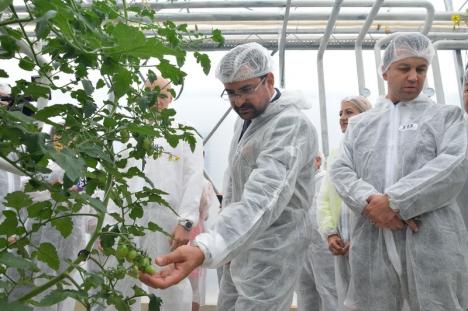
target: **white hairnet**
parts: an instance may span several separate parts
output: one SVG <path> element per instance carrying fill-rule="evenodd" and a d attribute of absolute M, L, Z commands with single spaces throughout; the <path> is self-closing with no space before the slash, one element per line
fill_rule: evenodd
<path fill-rule="evenodd" d="M 341 103 L 345 102 L 349 102 L 353 104 L 361 113 L 365 111 L 369 110 L 372 108 L 372 104 L 370 102 L 366 97 L 360 96 L 348 96 L 350 97 L 345 97 L 341 102 Z"/>
<path fill-rule="evenodd" d="M 391 64 L 400 60 L 411 57 L 417 57 L 425 59 L 430 65 L 431 60 L 435 53 L 434 49 L 430 40 L 424 34 L 413 32 L 415 33 L 397 33 L 391 41 L 385 50 L 381 69 L 382 74 L 386 72 Z"/>
<path fill-rule="evenodd" d="M 225 55 L 217 66 L 215 76 L 223 83 L 228 83 L 246 80 L 264 75 L 272 71 L 273 69 L 273 62 L 269 51 L 259 44 L 254 42 L 255 43 L 248 43 L 236 46 Z"/>

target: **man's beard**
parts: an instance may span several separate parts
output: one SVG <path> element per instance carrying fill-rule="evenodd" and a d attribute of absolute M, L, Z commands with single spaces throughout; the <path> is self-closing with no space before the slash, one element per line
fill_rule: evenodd
<path fill-rule="evenodd" d="M 243 106 L 237 107 L 235 106 L 233 107 L 236 112 L 240 117 L 244 119 L 243 114 L 241 111 L 242 110 L 249 110 L 249 115 L 251 115 L 252 116 L 248 119 L 253 119 L 257 117 L 262 114 L 265 110 L 267 106 L 266 104 L 263 108 L 264 109 L 259 109 L 253 106 L 251 103 L 247 102 L 242 105 Z"/>

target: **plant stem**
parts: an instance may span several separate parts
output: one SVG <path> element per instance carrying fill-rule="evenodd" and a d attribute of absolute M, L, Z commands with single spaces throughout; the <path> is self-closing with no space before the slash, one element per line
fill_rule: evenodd
<path fill-rule="evenodd" d="M 6 26 L 7 25 L 20 23 L 33 21 L 32 20 L 31 18 L 26 18 L 24 19 L 19 19 L 9 20 L 2 22 L 0 22 L 0 27 Z"/>
<path fill-rule="evenodd" d="M 28 293 L 18 299 L 18 301 L 23 303 L 41 293 L 67 277 L 80 263 L 86 259 L 87 254 L 80 254 L 64 271 L 52 279 L 48 282 L 42 285 L 35 288 Z M 98 216 L 98 221 L 94 232 L 90 239 L 85 248 L 89 252 L 90 252 L 99 236 L 99 234 L 104 223 L 104 219 L 105 213 L 100 213 Z M 107 182 L 105 190 L 104 204 L 106 207 L 110 198 L 110 190 L 112 189 L 113 181 L 112 175 L 107 175 Z"/>

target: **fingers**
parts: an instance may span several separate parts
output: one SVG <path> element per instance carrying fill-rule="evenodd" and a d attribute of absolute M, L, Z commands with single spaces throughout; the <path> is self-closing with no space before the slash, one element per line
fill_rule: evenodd
<path fill-rule="evenodd" d="M 413 220 L 412 219 L 405 221 L 405 222 L 412 231 L 414 233 L 418 232 L 419 228 L 418 229 L 418 224 Z"/>
<path fill-rule="evenodd" d="M 166 275 L 162 275 L 159 273 L 152 275 L 151 275 L 144 273 L 140 273 L 139 279 L 144 283 L 149 286 L 155 288 L 165 289 L 174 284 L 177 284 L 182 279 L 177 271 L 178 270 L 172 270 L 172 273 Z"/>
<path fill-rule="evenodd" d="M 382 229 L 399 230 L 401 230 L 405 228 L 405 224 L 397 214 L 395 214 L 395 215 L 390 221 L 384 222 L 379 222 L 375 223 L 376 226 Z"/>
<path fill-rule="evenodd" d="M 335 238 L 330 240 L 329 244 L 329 248 L 332 254 L 336 256 L 346 254 L 346 247 L 343 241 L 338 237 Z"/>
<path fill-rule="evenodd" d="M 350 245 L 348 242 L 348 245 L 347 243 L 343 249 L 343 253 L 345 253 L 342 255 L 346 255 L 349 251 Z"/>
<path fill-rule="evenodd" d="M 160 266 L 165 266 L 173 263 L 177 263 L 182 261 L 184 258 L 177 250 L 163 256 L 159 256 L 155 259 L 155 263 Z"/>

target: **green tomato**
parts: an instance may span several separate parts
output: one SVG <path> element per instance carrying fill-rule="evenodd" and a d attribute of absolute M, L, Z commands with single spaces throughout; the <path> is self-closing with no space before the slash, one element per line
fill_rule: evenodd
<path fill-rule="evenodd" d="M 126 257 L 129 252 L 129 250 L 127 246 L 125 245 L 119 245 L 116 251 L 116 257 L 119 259 L 124 259 Z"/>
<path fill-rule="evenodd" d="M 127 261 L 132 262 L 134 261 L 138 254 L 136 250 L 130 250 L 126 256 Z"/>
<path fill-rule="evenodd" d="M 128 274 L 129 275 L 135 278 L 138 278 L 139 274 L 139 270 L 137 266 L 133 266 L 129 269 Z"/>
<path fill-rule="evenodd" d="M 147 138 L 144 138 L 142 145 L 145 151 L 151 151 L 153 148 L 153 143 L 152 139 L 149 138 L 149 137 L 145 137 Z"/>
<path fill-rule="evenodd" d="M 144 272 L 145 267 L 149 266 L 151 263 L 151 259 L 147 257 L 141 257 L 138 262 L 138 266 L 142 272 L 143 270 Z"/>
<path fill-rule="evenodd" d="M 127 270 L 125 267 L 121 266 L 119 266 L 116 270 L 114 276 L 115 274 L 115 278 L 119 280 L 124 278 Z"/>
<path fill-rule="evenodd" d="M 122 143 L 126 143 L 129 139 L 129 133 L 126 129 L 122 129 L 120 132 L 120 136 L 121 140 Z"/>
<path fill-rule="evenodd" d="M 156 268 L 154 266 L 150 265 L 149 265 L 145 267 L 144 272 L 148 274 L 152 275 L 156 273 Z"/>

